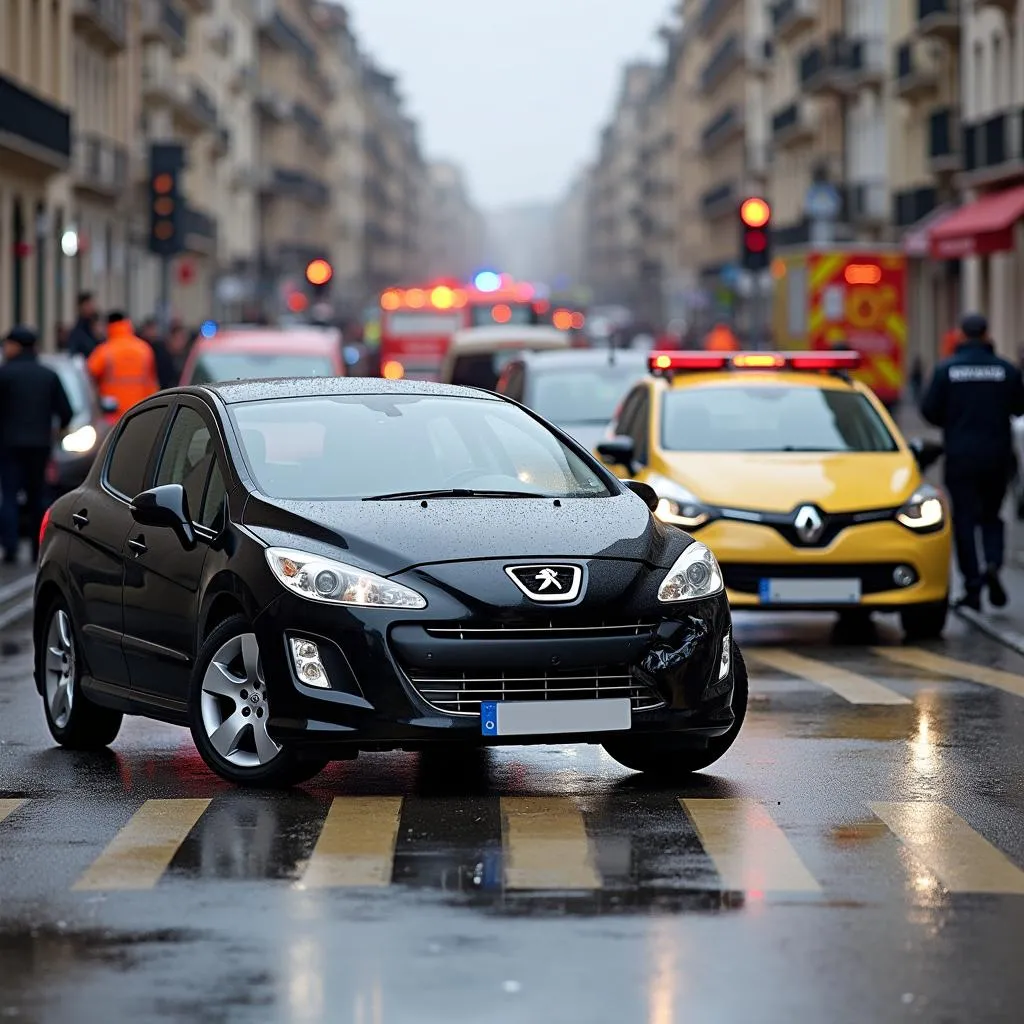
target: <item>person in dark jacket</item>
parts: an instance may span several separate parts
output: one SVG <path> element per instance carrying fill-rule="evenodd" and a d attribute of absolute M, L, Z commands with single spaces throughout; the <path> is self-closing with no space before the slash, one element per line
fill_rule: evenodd
<path fill-rule="evenodd" d="M 1008 598 L 999 576 L 1004 557 L 1005 536 L 1000 513 L 1014 465 L 1011 418 L 1024 414 L 1024 379 L 1019 368 L 996 355 L 989 337 L 987 320 L 979 314 L 968 314 L 961 324 L 964 339 L 950 358 L 938 364 L 920 409 L 926 420 L 944 431 L 946 488 L 951 498 L 956 555 L 966 590 L 959 604 L 980 611 L 982 590 L 987 587 L 992 606 L 1004 607 Z M 980 569 L 976 536 L 980 530 L 985 562 L 985 572 Z"/>
<path fill-rule="evenodd" d="M 40 363 L 36 356 L 37 333 L 28 327 L 15 327 L 4 341 L 5 362 L 0 368 L 0 505 L 0 542 L 3 548 L 5 565 L 15 562 L 19 540 L 19 492 L 25 492 L 34 556 L 38 558 L 38 534 L 44 510 L 45 473 L 52 452 L 54 420 L 65 430 L 74 414 L 57 373 Z"/>
<path fill-rule="evenodd" d="M 98 332 L 99 315 L 92 293 L 83 292 L 78 295 L 78 318 L 69 336 L 67 350 L 70 355 L 80 355 L 86 360 L 101 341 Z"/>
<path fill-rule="evenodd" d="M 138 332 L 138 336 L 149 343 L 153 350 L 156 361 L 157 375 L 161 389 L 176 387 L 180 381 L 180 370 L 175 359 L 164 340 L 159 336 L 159 328 L 156 320 L 151 317 L 143 321 Z"/>

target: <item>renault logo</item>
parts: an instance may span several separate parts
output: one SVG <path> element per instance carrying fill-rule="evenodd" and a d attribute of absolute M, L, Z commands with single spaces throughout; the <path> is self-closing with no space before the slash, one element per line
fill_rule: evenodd
<path fill-rule="evenodd" d="M 797 535 L 804 544 L 812 544 L 819 540 L 824 531 L 824 522 L 821 515 L 814 506 L 806 505 L 799 508 L 795 514 L 794 523 Z"/>

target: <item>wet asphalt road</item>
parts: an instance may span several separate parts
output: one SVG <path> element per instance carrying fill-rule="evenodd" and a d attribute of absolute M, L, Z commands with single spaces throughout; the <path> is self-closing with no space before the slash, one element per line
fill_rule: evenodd
<path fill-rule="evenodd" d="M 734 1022 L 1021 1021 L 1024 995 L 1024 660 L 955 622 L 943 643 L 905 649 L 889 626 L 873 637 L 833 637 L 827 618 L 738 618 L 738 635 L 752 666 L 752 704 L 745 731 L 726 759 L 682 788 L 651 787 L 591 747 L 504 749 L 456 763 L 385 753 L 334 766 L 301 790 L 284 795 L 235 791 L 208 774 L 183 731 L 130 719 L 108 756 L 68 754 L 52 747 L 31 682 L 25 629 L 3 635 L 22 649 L 0 661 L 0 1021 L 353 1022 Z"/>

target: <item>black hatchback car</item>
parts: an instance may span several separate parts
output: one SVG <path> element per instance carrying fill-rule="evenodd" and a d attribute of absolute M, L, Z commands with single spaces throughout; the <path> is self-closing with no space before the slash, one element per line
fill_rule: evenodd
<path fill-rule="evenodd" d="M 575 442 L 514 402 L 486 392 L 417 382 L 322 378 L 206 385 L 164 392 L 133 407 L 107 441 L 84 486 L 56 501 L 45 520 L 35 603 L 36 680 L 52 735 L 66 747 L 97 748 L 114 741 L 125 712 L 189 726 L 202 758 L 221 777 L 241 784 L 292 784 L 314 776 L 327 762 L 368 750 L 597 741 L 629 768 L 675 774 L 699 770 L 722 756 L 741 728 L 748 687 L 717 562 L 705 546 L 652 517 L 650 488 L 618 481 Z"/>

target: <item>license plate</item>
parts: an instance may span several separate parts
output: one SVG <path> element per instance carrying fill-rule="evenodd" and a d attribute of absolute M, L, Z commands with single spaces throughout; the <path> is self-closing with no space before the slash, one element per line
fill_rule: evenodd
<path fill-rule="evenodd" d="M 599 732 L 628 730 L 631 726 L 631 703 L 629 697 L 565 701 L 483 702 L 481 706 L 481 731 L 484 736 L 512 735 L 516 736 Z"/>
<path fill-rule="evenodd" d="M 861 599 L 861 581 L 857 579 L 761 579 L 759 586 L 759 596 L 761 604 L 858 604 Z"/>

